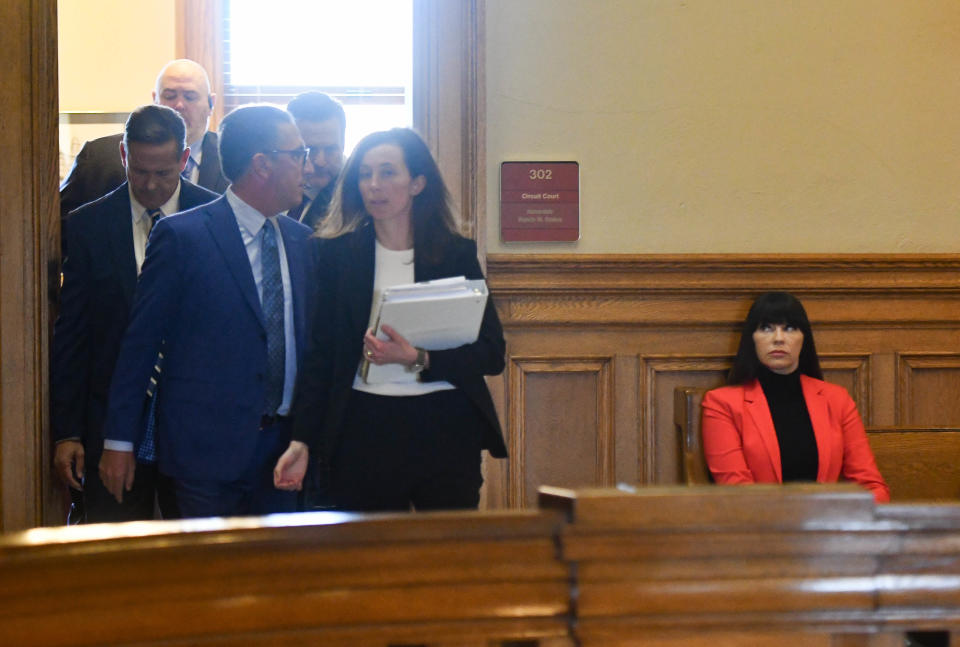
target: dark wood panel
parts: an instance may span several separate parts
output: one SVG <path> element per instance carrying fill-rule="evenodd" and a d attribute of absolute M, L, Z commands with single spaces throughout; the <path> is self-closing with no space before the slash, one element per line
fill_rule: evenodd
<path fill-rule="evenodd" d="M 944 501 L 960 501 L 960 429 L 918 429 L 888 428 L 890 429 L 869 429 L 868 438 L 880 471 L 890 488 L 892 502 L 933 500 Z"/>
<path fill-rule="evenodd" d="M 673 422 L 673 389 L 677 386 L 711 387 L 720 385 L 738 344 L 740 325 L 755 294 L 770 289 L 789 289 L 804 302 L 812 323 L 826 379 L 847 388 L 856 403 L 867 426 L 960 426 L 960 363 L 960 282 L 960 256 L 954 255 L 494 255 L 488 259 L 489 282 L 506 330 L 510 357 L 535 357 L 544 363 L 578 354 L 637 359 L 637 374 L 618 369 L 613 384 L 615 465 L 636 460 L 635 477 L 621 469 L 621 481 L 664 485 L 681 481 L 680 458 Z M 549 388 L 525 394 L 523 381 L 507 380 L 505 399 L 542 412 L 567 405 L 564 401 L 536 402 L 553 396 Z M 593 455 L 579 451 L 552 453 L 555 473 L 583 474 L 592 464 Z M 581 418 L 561 416 L 553 420 L 550 434 L 564 436 L 583 432 Z M 507 436 L 518 434 L 516 416 L 506 419 Z M 508 490 L 524 478 L 515 473 Z M 510 470 L 524 470 L 516 462 Z"/>
<path fill-rule="evenodd" d="M 960 396 L 960 354 L 948 353 L 900 354 L 898 367 L 900 375 L 899 402 L 899 424 L 905 426 L 960 426 Z"/>
<path fill-rule="evenodd" d="M 518 397 L 512 401 L 512 418 L 514 431 L 511 444 L 512 466 L 517 469 L 511 482 L 514 491 L 512 502 L 515 506 L 526 507 L 535 504 L 537 487 L 550 483 L 559 483 L 569 486 L 612 485 L 614 478 L 614 444 L 613 435 L 612 374 L 609 359 L 556 358 L 551 360 L 515 359 L 510 366 L 510 383 L 518 385 Z M 577 461 L 568 460 L 576 455 Z"/>

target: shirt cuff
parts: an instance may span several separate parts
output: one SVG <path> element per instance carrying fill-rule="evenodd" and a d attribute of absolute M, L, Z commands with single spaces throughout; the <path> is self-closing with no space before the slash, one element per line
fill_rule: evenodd
<path fill-rule="evenodd" d="M 104 450 L 127 452 L 133 453 L 133 442 L 115 440 L 105 439 L 104 442 Z"/>

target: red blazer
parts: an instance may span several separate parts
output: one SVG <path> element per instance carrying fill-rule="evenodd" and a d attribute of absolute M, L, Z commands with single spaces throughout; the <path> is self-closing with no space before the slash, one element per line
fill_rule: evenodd
<path fill-rule="evenodd" d="M 706 462 L 716 481 L 722 484 L 745 483 L 783 483 L 779 446 L 768 403 L 757 379 L 746 384 L 723 387 L 706 392 L 703 401 L 702 435 Z M 890 501 L 889 489 L 878 471 L 860 416 L 852 399 L 843 387 L 802 375 L 801 384 L 816 440 L 819 460 L 817 482 L 832 483 L 844 479 L 858 483 L 871 491 L 877 502 Z"/>

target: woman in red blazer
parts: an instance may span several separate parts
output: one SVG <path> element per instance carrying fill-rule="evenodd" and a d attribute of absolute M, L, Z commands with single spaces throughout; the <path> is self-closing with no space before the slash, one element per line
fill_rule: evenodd
<path fill-rule="evenodd" d="M 706 462 L 716 481 L 722 484 L 747 483 L 780 483 L 794 481 L 836 482 L 842 479 L 858 483 L 872 492 L 877 502 L 889 502 L 889 490 L 878 470 L 855 404 L 844 388 L 823 381 L 810 324 L 802 304 L 789 293 L 773 292 L 759 296 L 752 306 L 745 321 L 737 355 L 726 386 L 708 392 L 703 399 L 703 439 Z"/>

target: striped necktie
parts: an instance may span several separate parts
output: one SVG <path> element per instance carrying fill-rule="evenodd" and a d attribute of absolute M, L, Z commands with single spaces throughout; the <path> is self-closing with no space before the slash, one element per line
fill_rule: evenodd
<path fill-rule="evenodd" d="M 274 415 L 282 402 L 284 385 L 285 369 L 284 298 L 277 235 L 274 224 L 267 219 L 261 229 L 261 233 L 262 307 L 267 336 L 267 370 L 265 408 L 265 415 Z"/>
<path fill-rule="evenodd" d="M 156 224 L 164 215 L 162 209 L 152 209 L 147 211 L 147 215 L 150 220 L 148 231 L 148 236 L 151 231 Z"/>
<path fill-rule="evenodd" d="M 143 433 L 136 454 L 137 462 L 146 463 L 155 463 L 157 459 L 156 446 L 156 413 L 158 396 L 157 389 L 163 362 L 163 354 L 161 350 L 156 359 L 154 367 L 146 393 L 148 411 Z"/>

